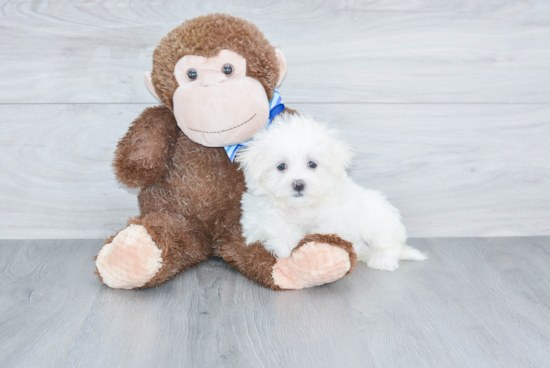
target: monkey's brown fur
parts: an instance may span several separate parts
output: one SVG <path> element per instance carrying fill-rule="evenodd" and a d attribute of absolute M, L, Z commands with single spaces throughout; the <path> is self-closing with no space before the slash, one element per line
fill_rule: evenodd
<path fill-rule="evenodd" d="M 179 128 L 172 112 L 172 96 L 178 85 L 173 75 L 174 65 L 183 55 L 215 56 L 222 48 L 237 52 L 247 60 L 247 74 L 261 82 L 270 99 L 279 76 L 278 62 L 275 50 L 254 25 L 243 20 L 225 15 L 215 14 L 190 20 L 168 34 L 155 51 L 152 78 L 157 93 L 166 106 L 149 107 L 134 121 L 126 135 L 119 142 L 115 153 L 114 166 L 117 179 L 129 187 L 142 187 L 139 196 L 140 216 L 129 219 L 128 224 L 143 225 L 162 253 L 162 267 L 154 277 L 141 288 L 146 288 L 160 285 L 184 270 L 196 265 L 214 255 L 221 257 L 245 276 L 275 290 L 281 289 L 274 283 L 272 274 L 276 259 L 259 243 L 247 246 L 241 234 L 240 219 L 241 215 L 240 200 L 245 187 L 243 174 L 236 163 L 231 163 L 223 148 L 209 148 L 191 141 Z M 334 235 L 310 235 L 301 242 L 300 247 L 307 241 L 321 241 L 347 250 L 354 270 L 356 257 L 350 244 Z M 116 234 L 105 240 L 105 244 L 112 242 Z M 284 113 L 296 113 L 287 108 Z"/>
<path fill-rule="evenodd" d="M 153 55 L 153 64 L 152 79 L 156 92 L 163 102 L 171 109 L 173 108 L 172 96 L 178 85 L 174 75 L 174 68 L 179 59 L 186 55 L 193 55 L 207 57 L 216 56 L 221 50 L 226 49 L 237 53 L 245 58 L 247 62 L 247 68 L 246 75 L 259 81 L 266 91 L 269 100 L 271 100 L 279 75 L 278 59 L 274 48 L 255 25 L 244 20 L 223 14 L 213 14 L 189 20 L 173 30 L 160 42 Z"/>

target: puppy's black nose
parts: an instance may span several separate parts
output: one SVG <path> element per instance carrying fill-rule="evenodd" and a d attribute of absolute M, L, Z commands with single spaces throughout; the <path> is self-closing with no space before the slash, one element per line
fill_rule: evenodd
<path fill-rule="evenodd" d="M 294 181 L 292 185 L 293 189 L 299 192 L 303 190 L 305 187 L 305 183 L 301 180 L 296 180 L 298 181 Z"/>

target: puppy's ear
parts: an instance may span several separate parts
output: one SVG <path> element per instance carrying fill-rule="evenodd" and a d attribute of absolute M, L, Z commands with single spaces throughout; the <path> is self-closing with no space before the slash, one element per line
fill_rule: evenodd
<path fill-rule="evenodd" d="M 336 139 L 330 144 L 328 151 L 331 163 L 330 164 L 331 170 L 337 175 L 343 175 L 351 166 L 354 155 L 353 149 L 344 141 Z"/>
<path fill-rule="evenodd" d="M 248 147 L 244 147 L 239 150 L 234 160 L 239 163 L 239 168 L 243 170 L 247 184 L 256 186 L 262 174 L 261 169 L 261 162 L 262 158 L 258 148 L 254 144 L 250 144 Z"/>

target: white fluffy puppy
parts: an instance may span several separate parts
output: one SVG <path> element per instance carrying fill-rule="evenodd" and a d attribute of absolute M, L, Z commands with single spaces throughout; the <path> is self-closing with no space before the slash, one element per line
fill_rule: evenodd
<path fill-rule="evenodd" d="M 426 260 L 426 255 L 406 245 L 406 231 L 401 221 L 399 213 L 380 192 L 359 187 L 347 174 L 353 155 L 349 146 L 338 138 L 337 132 L 304 116 L 286 114 L 277 118 L 268 129 L 256 134 L 246 149 L 242 149 L 237 156 L 245 175 L 247 189 L 242 198 L 242 215 L 241 222 L 244 235 L 248 244 L 261 240 L 267 249 L 280 258 L 289 257 L 292 251 L 306 234 L 335 234 L 352 243 L 359 260 L 365 261 L 370 268 L 393 271 L 399 267 L 399 260 Z"/>

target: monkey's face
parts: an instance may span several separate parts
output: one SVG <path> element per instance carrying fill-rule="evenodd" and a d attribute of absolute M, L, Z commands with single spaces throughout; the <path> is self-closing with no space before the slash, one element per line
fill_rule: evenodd
<path fill-rule="evenodd" d="M 174 70 L 174 75 L 179 85 L 173 96 L 174 114 L 179 127 L 192 140 L 205 146 L 216 147 L 231 145 L 244 142 L 249 139 L 266 125 L 269 115 L 269 101 L 263 86 L 257 80 L 246 75 L 246 59 L 233 51 L 223 50 L 217 56 L 209 58 L 191 55 L 185 56 L 178 61 Z"/>

